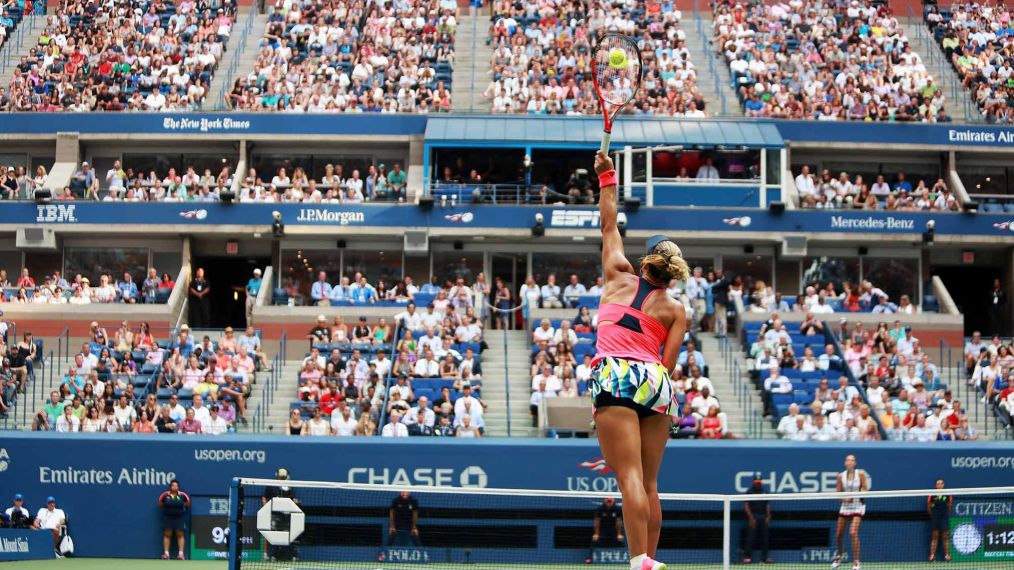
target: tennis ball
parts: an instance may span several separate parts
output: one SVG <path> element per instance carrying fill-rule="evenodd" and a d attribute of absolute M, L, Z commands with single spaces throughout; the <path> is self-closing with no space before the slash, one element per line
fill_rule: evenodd
<path fill-rule="evenodd" d="M 615 49 L 610 50 L 609 57 L 609 65 L 614 68 L 621 69 L 628 67 L 628 60 L 626 55 L 622 49 Z"/>

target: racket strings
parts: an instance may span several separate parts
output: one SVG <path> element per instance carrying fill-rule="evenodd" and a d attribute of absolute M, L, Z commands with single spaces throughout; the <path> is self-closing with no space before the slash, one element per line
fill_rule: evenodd
<path fill-rule="evenodd" d="M 597 43 L 592 58 L 595 74 L 603 104 L 606 108 L 602 110 L 611 113 L 630 102 L 636 94 L 640 85 L 641 71 L 641 59 L 636 45 L 629 37 L 610 33 L 602 36 Z"/>

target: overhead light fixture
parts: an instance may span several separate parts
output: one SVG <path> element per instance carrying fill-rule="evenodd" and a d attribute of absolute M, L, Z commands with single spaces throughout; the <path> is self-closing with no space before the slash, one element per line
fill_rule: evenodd
<path fill-rule="evenodd" d="M 535 222 L 531 229 L 532 236 L 539 237 L 544 236 L 545 232 L 544 221 L 544 217 L 542 213 L 536 213 L 534 217 Z"/>

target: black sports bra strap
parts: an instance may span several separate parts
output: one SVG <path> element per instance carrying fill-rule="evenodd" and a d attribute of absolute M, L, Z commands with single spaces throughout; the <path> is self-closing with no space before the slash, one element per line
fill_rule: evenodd
<path fill-rule="evenodd" d="M 660 289 L 642 277 L 639 277 L 638 284 L 638 288 L 634 298 L 630 305 L 630 307 L 637 310 L 641 310 L 643 303 L 650 294 L 656 290 Z"/>

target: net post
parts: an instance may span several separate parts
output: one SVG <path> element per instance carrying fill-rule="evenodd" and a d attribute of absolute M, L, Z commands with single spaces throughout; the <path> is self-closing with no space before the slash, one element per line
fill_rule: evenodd
<path fill-rule="evenodd" d="M 241 564 L 241 536 L 242 530 L 241 526 L 242 512 L 241 506 L 243 502 L 241 498 L 242 489 L 240 479 L 237 477 L 232 480 L 230 487 L 229 526 L 229 570 L 240 570 Z"/>
<path fill-rule="evenodd" d="M 731 500 L 728 496 L 724 496 L 722 501 L 723 505 L 723 539 L 722 566 L 724 570 L 730 570 L 731 542 Z"/>

